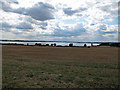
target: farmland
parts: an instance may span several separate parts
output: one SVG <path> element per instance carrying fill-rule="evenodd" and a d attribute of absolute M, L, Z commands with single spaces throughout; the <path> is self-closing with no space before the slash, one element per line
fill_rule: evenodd
<path fill-rule="evenodd" d="M 120 48 L 114 47 L 93 47 L 89 48 L 79 47 L 55 47 L 25 46 L 20 46 L 12 45 L 6 46 L 8 45 L 3 45 L 2 48 L 3 49 L 2 53 L 3 55 L 2 59 L 2 63 L 3 77 L 2 75 L 3 83 L 3 88 L 117 88 L 119 84 L 118 79 L 118 49 Z"/>

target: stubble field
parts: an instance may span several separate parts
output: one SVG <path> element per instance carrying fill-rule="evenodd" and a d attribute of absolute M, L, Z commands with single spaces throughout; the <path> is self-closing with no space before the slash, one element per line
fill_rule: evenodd
<path fill-rule="evenodd" d="M 89 48 L 79 47 L 49 47 L 29 46 L 25 46 L 3 45 L 2 48 L 2 55 L 3 55 L 2 59 L 2 63 L 3 77 L 2 75 L 3 83 L 3 88 L 118 88 L 119 83 L 118 80 L 119 76 L 118 75 L 118 49 L 120 48 L 114 47 L 93 47 Z"/>

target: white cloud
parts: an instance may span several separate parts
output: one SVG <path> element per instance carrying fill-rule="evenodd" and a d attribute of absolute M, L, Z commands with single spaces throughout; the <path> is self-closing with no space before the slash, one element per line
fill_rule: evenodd
<path fill-rule="evenodd" d="M 118 17 L 117 16 L 117 11 L 118 9 L 117 4 L 118 0 L 101 0 L 103 1 L 95 0 L 90 0 L 92 1 L 84 0 L 34 0 L 18 0 L 18 2 L 14 0 L 2 0 L 2 8 L 0 11 L 0 23 L 3 23 L 3 38 L 10 38 L 9 35 L 11 35 L 11 38 L 15 38 L 20 39 L 20 38 L 25 39 L 29 39 L 58 40 L 85 40 L 89 40 L 93 41 L 98 40 L 117 40 L 116 33 L 117 35 L 117 29 L 118 31 L 117 25 L 109 25 L 104 22 L 110 22 L 114 24 L 114 18 Z M 4 29 L 7 28 L 7 30 Z"/>
<path fill-rule="evenodd" d="M 8 4 L 8 3 L 3 2 L 2 9 L 6 12 L 11 12 L 20 14 L 25 15 L 31 16 L 33 18 L 37 20 L 44 21 L 45 20 L 54 19 L 54 18 L 53 12 L 54 14 L 53 10 L 54 12 L 54 7 L 51 5 L 46 3 L 40 2 L 39 2 L 32 7 L 27 8 L 23 8 L 25 7 L 15 9 L 10 7 Z"/>

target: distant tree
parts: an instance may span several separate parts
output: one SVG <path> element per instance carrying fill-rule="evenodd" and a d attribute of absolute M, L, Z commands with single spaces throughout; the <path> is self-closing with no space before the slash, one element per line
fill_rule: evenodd
<path fill-rule="evenodd" d="M 56 46 L 56 43 L 54 43 L 54 46 Z"/>
<path fill-rule="evenodd" d="M 71 43 L 70 42 L 69 47 L 73 47 L 73 44 Z"/>
<path fill-rule="evenodd" d="M 29 44 L 30 43 L 27 43 L 27 47 Z"/>
<path fill-rule="evenodd" d="M 37 44 L 40 46 L 41 46 L 41 43 Z"/>
<path fill-rule="evenodd" d="M 53 44 L 50 45 L 53 46 Z"/>
<path fill-rule="evenodd" d="M 49 46 L 49 44 L 46 44 L 46 46 Z"/>
<path fill-rule="evenodd" d="M 85 45 L 84 43 L 84 47 L 87 47 L 86 43 Z"/>
<path fill-rule="evenodd" d="M 90 46 L 87 47 L 90 48 Z"/>
<path fill-rule="evenodd" d="M 34 44 L 37 45 L 37 43 Z"/>
<path fill-rule="evenodd" d="M 91 46 L 93 46 L 93 43 L 91 43 Z"/>

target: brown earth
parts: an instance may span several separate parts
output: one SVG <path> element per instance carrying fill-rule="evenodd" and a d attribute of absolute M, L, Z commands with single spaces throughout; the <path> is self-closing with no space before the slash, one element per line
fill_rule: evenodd
<path fill-rule="evenodd" d="M 118 88 L 119 84 L 118 80 L 119 76 L 118 69 L 118 48 L 116 47 L 89 47 L 91 48 L 83 47 L 53 47 L 33 46 L 7 45 L 3 45 L 2 48 L 2 57 L 2 87 L 5 88 Z"/>
<path fill-rule="evenodd" d="M 73 61 L 88 62 L 92 62 L 109 63 L 117 63 L 118 61 L 118 48 L 116 47 L 92 47 L 88 48 L 82 47 L 51 47 L 29 46 L 23 46 L 7 45 L 3 45 L 2 48 L 2 52 L 3 56 L 11 56 L 24 58 L 37 59 L 44 61 Z"/>

